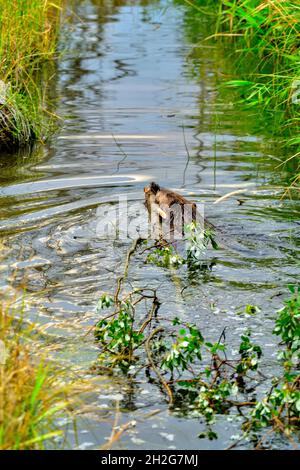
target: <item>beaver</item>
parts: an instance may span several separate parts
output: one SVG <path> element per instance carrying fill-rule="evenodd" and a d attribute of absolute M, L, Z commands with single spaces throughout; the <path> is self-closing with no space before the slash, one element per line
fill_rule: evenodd
<path fill-rule="evenodd" d="M 224 230 L 217 227 L 201 215 L 197 208 L 196 203 L 189 200 L 176 192 L 169 189 L 160 187 L 157 183 L 151 182 L 148 186 L 144 187 L 145 199 L 145 205 L 149 213 L 151 224 L 155 226 L 156 234 L 156 238 L 162 238 L 172 242 L 177 238 L 184 238 L 184 234 L 185 225 L 195 221 L 202 230 L 209 230 L 214 236 L 215 242 L 217 246 L 223 249 L 228 249 L 233 252 L 251 254 L 252 252 L 243 246 L 242 242 L 227 234 Z M 167 230 L 163 226 L 166 221 Z"/>
<path fill-rule="evenodd" d="M 204 220 L 197 210 L 196 203 L 189 200 L 177 193 L 169 189 L 160 187 L 157 183 L 151 181 L 150 185 L 144 188 L 145 198 L 145 205 L 148 211 L 152 224 L 161 225 L 164 219 L 165 221 L 165 227 L 169 222 L 169 232 L 171 239 L 174 239 L 174 233 L 181 238 L 184 234 L 184 226 L 192 222 L 199 222 L 204 228 Z"/>

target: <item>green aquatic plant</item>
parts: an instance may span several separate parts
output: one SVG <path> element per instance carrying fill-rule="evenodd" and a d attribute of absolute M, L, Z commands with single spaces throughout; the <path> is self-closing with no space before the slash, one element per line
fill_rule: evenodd
<path fill-rule="evenodd" d="M 263 399 L 257 402 L 248 420 L 244 425 L 244 429 L 252 433 L 267 427 L 272 427 L 274 431 L 283 433 L 289 439 L 293 442 L 291 434 L 299 430 L 300 424 L 300 376 L 299 372 L 300 356 L 300 287 L 288 286 L 292 295 L 289 299 L 285 300 L 283 308 L 278 311 L 273 334 L 281 338 L 281 348 L 277 356 L 279 361 L 283 364 L 283 373 L 273 378 L 273 384 L 270 390 Z"/>
<path fill-rule="evenodd" d="M 45 123 L 41 121 L 39 106 L 39 90 L 36 89 L 35 93 L 31 92 L 28 94 L 14 91 L 11 85 L 7 83 L 6 87 L 2 86 L 3 90 L 5 87 L 5 95 L 2 93 L 2 99 L 0 103 L 0 135 L 1 145 L 9 147 L 22 142 L 22 144 L 29 144 L 35 138 L 43 136 L 45 129 L 43 131 L 42 127 Z"/>
<path fill-rule="evenodd" d="M 261 311 L 259 307 L 255 305 L 249 304 L 248 303 L 245 307 L 245 313 L 249 315 L 255 315 Z"/>
<path fill-rule="evenodd" d="M 108 309 L 114 309 L 109 313 L 100 319 L 96 324 L 94 328 L 94 337 L 101 350 L 98 360 L 99 364 L 111 369 L 118 368 L 126 372 L 136 362 L 140 359 L 138 351 L 145 341 L 145 330 L 149 327 L 158 310 L 160 304 L 157 298 L 155 290 L 150 288 L 137 288 L 120 299 L 116 296 L 111 296 L 107 294 L 103 294 L 99 300 L 96 309 L 99 314 Z M 140 326 L 136 317 L 136 305 L 141 304 L 143 301 L 147 315 L 143 322 Z M 146 302 L 150 299 L 152 303 L 149 310 Z"/>
<path fill-rule="evenodd" d="M 292 381 L 284 381 L 280 387 L 276 387 L 266 398 L 258 402 L 251 413 L 251 418 L 244 427 L 244 429 L 250 428 L 251 432 L 259 430 L 263 428 L 273 426 L 274 430 L 285 433 L 289 438 L 292 432 L 299 430 L 300 418 L 300 393 L 299 389 L 300 381 L 300 377 L 298 376 Z"/>
<path fill-rule="evenodd" d="M 182 371 L 186 371 L 189 367 L 196 359 L 201 360 L 202 358 L 201 350 L 203 342 L 203 337 L 200 331 L 192 325 L 187 324 L 185 328 L 181 328 L 175 342 L 173 342 L 170 349 L 166 348 L 168 351 L 162 359 L 160 366 L 164 369 L 171 371 L 173 374 L 173 370 Z"/>
<path fill-rule="evenodd" d="M 239 375 L 244 375 L 250 370 L 255 371 L 258 367 L 259 361 L 262 355 L 262 351 L 261 347 L 252 343 L 250 337 L 251 332 L 247 332 L 247 334 L 241 336 L 241 341 L 239 349 L 240 356 L 241 358 L 236 367 L 236 370 Z"/>
<path fill-rule="evenodd" d="M 230 358 L 226 341 L 226 327 L 221 333 L 217 341 L 210 341 L 196 325 L 168 315 L 164 317 L 158 316 L 160 303 L 155 289 L 148 287 L 135 287 L 131 292 L 124 292 L 124 282 L 128 274 L 130 259 L 141 244 L 137 239 L 128 252 L 126 260 L 124 274 L 118 278 L 115 295 L 103 294 L 97 304 L 97 310 L 102 316 L 105 309 L 108 313 L 100 319 L 95 326 L 94 333 L 95 339 L 101 350 L 98 360 L 99 369 L 121 370 L 126 374 L 135 375 L 144 370 L 147 378 L 151 383 L 155 383 L 167 394 L 170 408 L 186 415 L 203 417 L 208 429 L 198 436 L 214 439 L 218 436 L 211 427 L 217 420 L 220 415 L 230 415 L 233 420 L 239 413 L 244 420 L 241 426 L 243 433 L 231 447 L 233 447 L 246 438 L 253 439 L 258 449 L 269 435 L 279 432 L 293 442 L 292 434 L 300 429 L 300 378 L 299 373 L 300 351 L 300 287 L 290 286 L 291 297 L 284 302 L 283 308 L 279 310 L 276 316 L 273 334 L 280 337 L 280 351 L 278 355 L 278 366 L 282 365 L 282 371 L 274 377 L 269 377 L 264 374 L 261 365 L 263 349 L 251 339 L 251 332 L 247 329 L 241 336 L 236 356 Z M 263 397 L 256 395 L 256 390 L 264 383 Z M 249 303 L 248 310 L 258 313 L 259 309 Z M 211 233 L 204 239 L 207 244 L 211 241 Z"/>
<path fill-rule="evenodd" d="M 219 248 L 216 240 L 215 232 L 211 229 L 203 229 L 200 224 L 193 222 L 190 224 L 185 225 L 184 229 L 185 237 L 184 237 L 186 256 L 184 257 L 177 253 L 174 247 L 166 242 L 153 246 L 146 258 L 146 263 L 151 263 L 157 266 L 167 268 L 173 268 L 178 269 L 181 265 L 186 265 L 190 268 L 196 268 L 202 261 L 206 251 L 211 246 L 216 250 Z"/>
<path fill-rule="evenodd" d="M 285 346 L 284 350 L 279 353 L 279 358 L 286 360 L 286 367 L 289 368 L 293 366 L 293 360 L 295 360 L 296 364 L 299 363 L 300 357 L 300 288 L 291 285 L 289 287 L 292 297 L 284 302 L 284 307 L 278 312 L 278 316 L 275 323 L 275 327 L 273 331 L 274 334 L 281 337 L 282 342 Z"/>
<path fill-rule="evenodd" d="M 198 225 L 195 221 L 190 224 L 185 225 L 186 254 L 187 253 L 186 261 L 189 265 L 193 265 L 198 263 L 202 259 L 205 252 L 209 247 L 211 245 L 213 249 L 217 250 L 219 248 L 215 238 L 215 232 L 211 229 L 203 229 L 199 223 Z"/>
<path fill-rule="evenodd" d="M 219 383 L 212 387 L 201 386 L 196 400 L 195 407 L 204 417 L 208 424 L 213 424 L 216 419 L 216 414 L 222 414 L 226 413 L 231 408 L 231 404 L 232 403 L 228 402 L 229 398 L 235 397 L 238 392 L 238 388 L 236 384 L 228 380 L 224 379 Z M 217 434 L 214 435 L 217 437 Z"/>
<path fill-rule="evenodd" d="M 151 263 L 157 266 L 167 268 L 174 267 L 172 268 L 177 268 L 184 264 L 185 262 L 184 258 L 177 253 L 172 245 L 162 245 L 162 246 L 154 248 L 152 252 L 148 254 L 146 259 L 146 263 Z"/>
<path fill-rule="evenodd" d="M 96 325 L 94 334 L 96 340 L 102 347 L 102 352 L 99 358 L 112 367 L 117 364 L 121 368 L 126 370 L 134 361 L 134 351 L 144 339 L 144 334 L 134 328 L 134 308 L 132 304 L 129 300 L 121 302 L 118 313 L 109 318 L 101 319 Z M 100 298 L 101 308 L 107 308 L 114 304 L 111 297 L 105 295 Z"/>

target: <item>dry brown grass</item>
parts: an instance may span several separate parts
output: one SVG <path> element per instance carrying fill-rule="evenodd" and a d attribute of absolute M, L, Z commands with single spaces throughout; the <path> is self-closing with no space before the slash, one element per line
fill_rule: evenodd
<path fill-rule="evenodd" d="M 57 420 L 72 413 L 78 390 L 74 388 L 72 383 L 66 384 L 64 374 L 58 371 L 51 362 L 47 361 L 43 355 L 37 359 L 33 357 L 33 347 L 31 338 L 33 334 L 33 328 L 25 326 L 22 319 L 17 320 L 12 311 L 11 307 L 0 305 L 0 396 L 0 450 L 43 449 L 47 441 L 64 434 L 62 430 L 58 429 Z"/>

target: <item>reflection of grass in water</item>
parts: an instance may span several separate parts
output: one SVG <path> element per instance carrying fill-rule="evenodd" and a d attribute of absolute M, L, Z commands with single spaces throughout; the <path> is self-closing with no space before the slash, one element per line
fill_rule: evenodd
<path fill-rule="evenodd" d="M 46 152 L 49 154 L 49 148 L 42 144 L 39 143 L 34 145 L 26 145 L 16 148 L 9 149 L 7 148 L 1 150 L 0 157 L 0 183 L 12 182 L 16 183 L 19 181 L 32 180 L 32 172 L 31 167 L 41 162 L 45 156 Z M 45 173 L 39 172 L 39 174 L 35 168 L 35 178 L 44 176 Z"/>

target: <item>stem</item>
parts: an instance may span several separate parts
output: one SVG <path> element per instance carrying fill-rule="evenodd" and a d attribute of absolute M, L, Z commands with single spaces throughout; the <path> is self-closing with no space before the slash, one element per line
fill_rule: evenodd
<path fill-rule="evenodd" d="M 159 380 L 165 389 L 169 397 L 169 405 L 172 405 L 174 400 L 173 395 L 171 389 L 160 373 L 153 360 L 151 352 L 151 348 L 150 343 L 154 336 L 161 332 L 165 330 L 161 327 L 159 327 L 154 330 L 150 335 L 147 340 L 145 344 L 145 350 L 150 364 L 153 370 L 157 376 Z"/>

